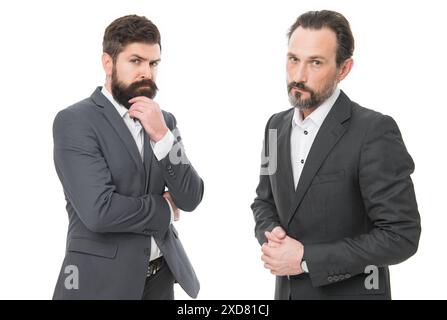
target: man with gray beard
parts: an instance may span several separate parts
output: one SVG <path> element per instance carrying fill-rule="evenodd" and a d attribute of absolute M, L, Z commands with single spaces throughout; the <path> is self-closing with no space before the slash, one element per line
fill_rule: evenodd
<path fill-rule="evenodd" d="M 362 107 L 350 100 L 346 94 L 338 88 L 338 83 L 348 75 L 353 65 L 354 40 L 348 21 L 339 13 L 325 10 L 303 13 L 290 28 L 287 58 L 287 86 L 291 109 L 273 115 L 266 124 L 263 155 L 269 160 L 261 166 L 261 176 L 252 208 L 256 224 L 254 233 L 262 247 L 261 258 L 266 269 L 276 276 L 275 299 L 391 299 L 390 279 L 388 266 L 405 261 L 417 251 L 421 229 L 419 216 L 411 175 L 414 170 L 414 163 L 407 151 L 395 121 L 390 117 Z M 277 140 L 271 141 L 272 131 Z"/>

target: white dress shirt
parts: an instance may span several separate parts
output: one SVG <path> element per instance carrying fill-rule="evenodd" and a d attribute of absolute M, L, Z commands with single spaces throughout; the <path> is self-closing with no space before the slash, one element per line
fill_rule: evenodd
<path fill-rule="evenodd" d="M 124 121 L 134 139 L 139 151 L 142 161 L 144 161 L 144 136 L 145 132 L 139 121 L 135 121 L 128 115 L 128 109 L 123 106 L 116 101 L 111 93 L 104 86 L 101 91 L 104 96 L 111 102 Z M 154 154 L 159 161 L 169 154 L 174 142 L 174 136 L 171 131 L 168 131 L 162 139 L 157 142 L 150 140 L 151 145 L 153 149 Z M 151 246 L 150 261 L 151 261 L 163 255 L 162 254 L 153 237 L 151 237 Z M 169 201 L 166 200 L 169 206 L 171 213 L 171 224 L 173 220 L 174 213 Z"/>
<path fill-rule="evenodd" d="M 340 90 L 337 86 L 332 95 L 309 115 L 303 120 L 303 113 L 297 108 L 295 108 L 292 121 L 291 144 L 291 159 L 295 189 L 296 189 L 304 166 L 310 150 L 320 127 L 340 94 Z"/>

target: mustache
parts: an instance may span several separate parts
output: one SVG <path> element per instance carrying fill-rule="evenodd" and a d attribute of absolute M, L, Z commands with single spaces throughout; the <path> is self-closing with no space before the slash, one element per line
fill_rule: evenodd
<path fill-rule="evenodd" d="M 138 81 L 131 84 L 126 90 L 132 92 L 140 88 L 145 87 L 149 87 L 153 94 L 154 97 L 155 95 L 155 94 L 158 90 L 158 88 L 156 84 L 153 80 L 149 79 L 145 79 Z"/>
<path fill-rule="evenodd" d="M 313 91 L 312 89 L 308 87 L 302 82 L 297 82 L 293 81 L 287 84 L 289 94 L 290 92 L 293 88 L 301 89 L 299 90 L 306 91 L 312 93 Z"/>
<path fill-rule="evenodd" d="M 128 101 L 133 98 L 137 96 L 144 96 L 153 99 L 156 95 L 158 88 L 154 81 L 151 79 L 144 79 L 134 82 L 127 86 L 118 80 L 115 73 L 112 76 L 112 94 L 116 101 L 128 109 L 129 109 L 131 105 Z"/>

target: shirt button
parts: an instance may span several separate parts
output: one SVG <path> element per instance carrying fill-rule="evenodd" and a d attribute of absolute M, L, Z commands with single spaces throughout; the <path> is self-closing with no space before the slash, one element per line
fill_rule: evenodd
<path fill-rule="evenodd" d="M 304 160 L 302 158 L 300 162 L 302 163 L 300 164 L 304 164 Z"/>
<path fill-rule="evenodd" d="M 304 134 L 307 135 L 308 133 L 308 131 L 304 131 Z"/>

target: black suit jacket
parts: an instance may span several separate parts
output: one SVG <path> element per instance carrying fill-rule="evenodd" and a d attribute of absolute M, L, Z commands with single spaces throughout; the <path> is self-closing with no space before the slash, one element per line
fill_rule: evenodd
<path fill-rule="evenodd" d="M 290 142 L 293 108 L 271 116 L 266 127 L 266 143 L 269 129 L 277 129 L 277 171 L 270 175 L 261 175 L 256 197 L 252 206 L 256 224 L 255 234 L 260 244 L 265 242 L 264 232 L 272 230 L 276 226 L 282 226 L 289 235 L 304 244 L 304 254 L 310 273 L 288 277 L 277 277 L 275 299 L 324 299 L 339 298 L 369 299 L 374 298 L 391 299 L 388 266 L 402 262 L 414 254 L 417 250 L 421 230 L 420 221 L 413 185 L 410 176 L 414 169 L 414 164 L 404 145 L 399 129 L 392 118 L 362 107 L 351 101 L 342 91 L 318 132 L 305 163 L 298 185 L 295 191 L 291 163 Z M 379 289 L 367 289 L 365 285 L 367 274 L 364 269 L 370 265 L 378 266 L 379 275 Z M 268 150 L 268 144 L 264 143 L 264 151 L 272 154 L 273 150 Z"/>

